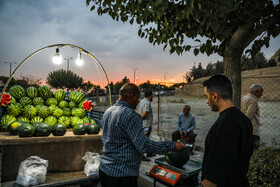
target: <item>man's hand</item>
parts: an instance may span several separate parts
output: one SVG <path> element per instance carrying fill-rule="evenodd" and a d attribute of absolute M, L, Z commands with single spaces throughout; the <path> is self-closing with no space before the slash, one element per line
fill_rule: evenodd
<path fill-rule="evenodd" d="M 181 136 L 183 136 L 183 131 L 181 131 L 183 130 L 179 131 Z"/>
<path fill-rule="evenodd" d="M 188 148 L 188 146 L 185 146 L 187 145 L 181 142 L 175 142 L 175 150 L 178 151 L 184 150 Z"/>

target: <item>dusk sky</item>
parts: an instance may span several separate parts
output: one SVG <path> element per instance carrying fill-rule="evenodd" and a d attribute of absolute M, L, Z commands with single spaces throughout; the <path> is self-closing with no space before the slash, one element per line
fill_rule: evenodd
<path fill-rule="evenodd" d="M 17 64 L 12 64 L 12 70 L 29 55 L 41 48 L 55 44 L 71 44 L 79 46 L 93 54 L 100 62 L 106 71 L 110 81 L 114 82 L 119 81 L 126 76 L 133 82 L 134 76 L 134 72 L 133 68 L 137 68 L 136 75 L 140 84 L 150 79 L 153 83 L 165 81 L 165 74 L 167 82 L 183 82 L 183 75 L 195 64 L 201 62 L 204 68 L 211 60 L 214 64 L 217 60 L 222 60 L 222 56 L 214 55 L 209 56 L 201 54 L 195 57 L 191 51 L 179 56 L 175 54 L 170 55 L 169 50 L 163 51 L 163 46 L 154 46 L 149 43 L 147 39 L 142 39 L 137 35 L 138 29 L 138 25 L 131 25 L 128 23 L 116 22 L 106 15 L 98 16 L 96 11 L 90 12 L 90 7 L 86 7 L 86 0 L 80 0 L 0 0 L 0 75 L 5 76 L 9 76 L 9 65 L 3 62 L 17 62 Z M 22 75 L 28 75 L 45 80 L 48 74 L 52 71 L 59 69 L 66 69 L 67 64 L 65 59 L 61 65 L 56 65 L 52 63 L 52 58 L 56 48 L 49 48 L 37 54 L 31 58 L 16 72 L 15 77 Z M 100 84 L 103 88 L 106 84 L 105 78 L 100 69 L 88 55 L 82 55 L 85 64 L 81 67 L 76 66 L 75 62 L 78 53 L 78 49 L 68 47 L 60 48 L 61 55 L 65 58 L 74 57 L 70 62 L 70 70 L 95 84 Z M 270 48 L 263 47 L 261 51 L 265 53 L 266 58 L 270 58 L 280 47 L 280 36 L 276 38 L 271 38 Z M 190 44 L 196 44 L 189 40 Z"/>

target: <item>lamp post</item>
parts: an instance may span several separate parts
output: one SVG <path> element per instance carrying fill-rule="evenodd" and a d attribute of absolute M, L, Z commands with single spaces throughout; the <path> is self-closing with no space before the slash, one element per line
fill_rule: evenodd
<path fill-rule="evenodd" d="M 67 60 L 67 71 L 69 71 L 69 61 L 74 58 L 71 57 L 69 58 L 64 58 L 64 60 Z"/>
<path fill-rule="evenodd" d="M 9 63 L 10 65 L 10 78 L 11 76 L 11 70 L 12 64 L 16 64 L 18 62 L 3 62 L 5 63 Z"/>
<path fill-rule="evenodd" d="M 136 70 L 139 68 L 132 68 L 134 71 L 134 79 L 133 83 L 135 84 L 135 78 Z"/>

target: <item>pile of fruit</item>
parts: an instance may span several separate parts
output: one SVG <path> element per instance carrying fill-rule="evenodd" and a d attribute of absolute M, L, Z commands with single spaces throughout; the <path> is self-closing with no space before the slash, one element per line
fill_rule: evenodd
<path fill-rule="evenodd" d="M 88 119 L 83 105 L 86 100 L 85 97 L 85 93 L 74 91 L 69 95 L 69 101 L 65 101 L 65 94 L 64 90 L 60 89 L 53 94 L 48 86 L 40 86 L 38 89 L 34 87 L 30 87 L 25 90 L 24 88 L 19 85 L 15 85 L 10 88 L 11 99 L 7 106 L 7 114 L 3 115 L 0 122 L 0 131 L 8 131 L 14 135 L 16 130 L 20 137 L 20 133 L 26 130 L 33 135 L 35 134 L 39 136 L 48 136 L 51 132 L 55 135 L 58 130 L 69 128 L 77 129 L 79 129 L 87 123 L 94 124 L 97 134 L 99 131 L 99 127 L 93 119 Z M 66 133 L 57 133 L 60 135 Z M 26 137 L 30 135 L 22 135 Z M 42 131 L 47 131 L 46 133 Z M 16 122 L 18 123 L 11 123 Z"/>

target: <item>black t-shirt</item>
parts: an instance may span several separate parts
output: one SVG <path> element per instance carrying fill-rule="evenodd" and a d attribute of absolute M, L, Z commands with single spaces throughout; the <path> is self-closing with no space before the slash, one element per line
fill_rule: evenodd
<path fill-rule="evenodd" d="M 209 131 L 206 137 L 205 142 L 205 151 L 203 160 L 202 171 L 202 180 L 205 178 L 213 183 L 217 184 L 219 186 L 249 186 L 247 175 L 249 165 L 249 161 L 251 156 L 253 152 L 253 143 L 252 139 L 253 135 L 252 129 L 252 125 L 249 119 L 239 110 L 235 107 L 231 107 L 221 112 L 219 117 L 213 125 Z"/>

